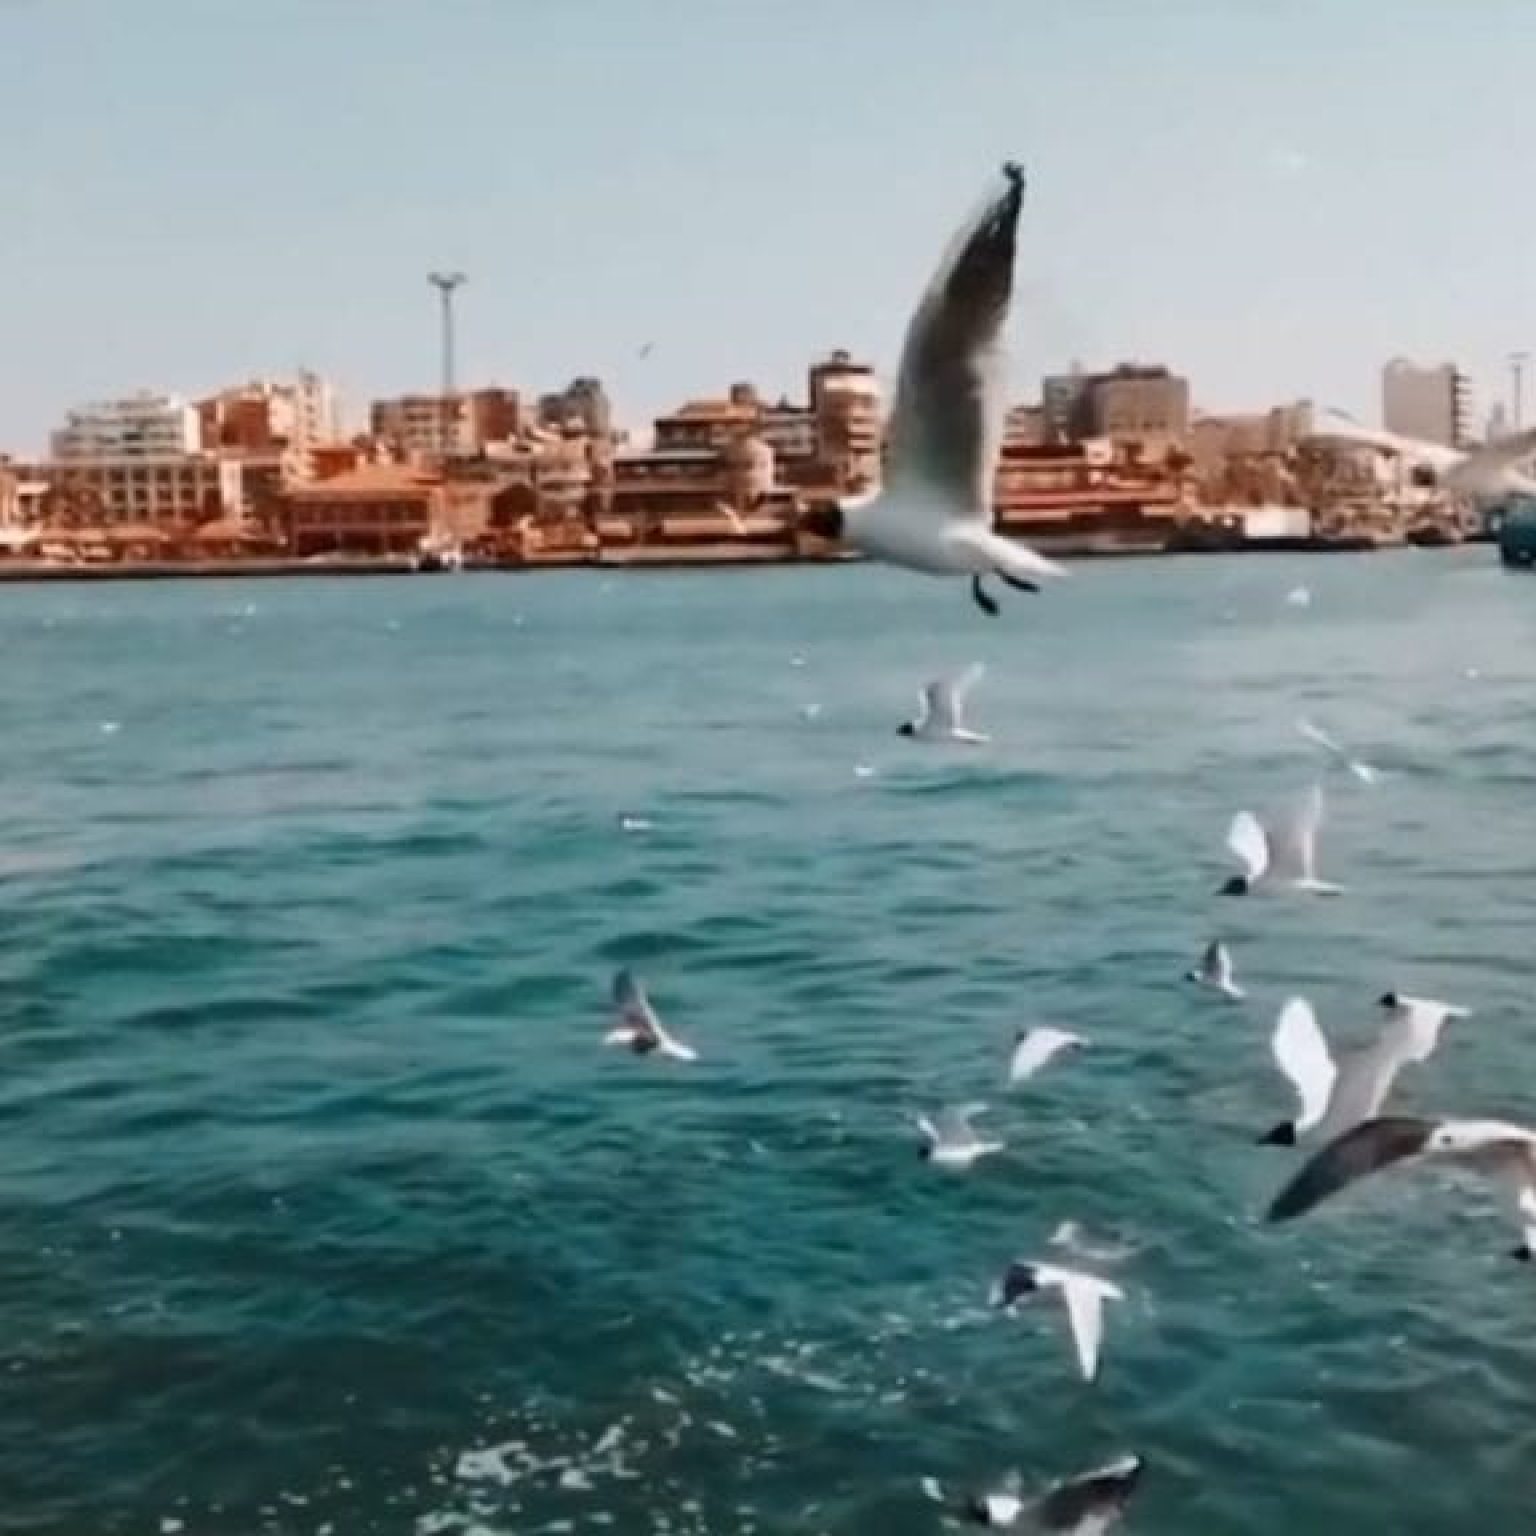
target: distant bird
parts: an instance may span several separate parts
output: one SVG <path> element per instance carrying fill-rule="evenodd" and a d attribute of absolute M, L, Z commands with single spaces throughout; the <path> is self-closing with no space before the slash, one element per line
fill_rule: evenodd
<path fill-rule="evenodd" d="M 945 1107 L 934 1119 L 920 1115 L 916 1123 L 926 1140 L 920 1154 L 936 1166 L 957 1170 L 970 1169 L 979 1159 L 1004 1151 L 1006 1143 L 985 1139 L 976 1132 L 973 1122 L 988 1109 L 984 1102 Z"/>
<path fill-rule="evenodd" d="M 604 1039 L 605 1045 L 625 1047 L 637 1055 L 659 1054 L 678 1061 L 691 1062 L 697 1060 L 697 1053 L 668 1032 L 651 1006 L 642 984 L 632 971 L 625 967 L 615 976 L 612 990 L 617 1022 Z"/>
<path fill-rule="evenodd" d="M 1023 168 L 1012 162 L 1003 167 L 1002 184 L 953 241 L 910 323 L 902 355 L 883 487 L 880 492 L 811 510 L 803 525 L 821 538 L 845 540 L 870 557 L 933 575 L 970 575 L 973 600 L 990 616 L 999 610 L 983 579 L 994 574 L 1009 586 L 1033 593 L 1042 577 L 1063 574 L 1058 566 L 1025 546 L 1000 537 L 993 528 L 993 493 L 1006 407 L 1001 336 L 1011 297 L 1018 222 L 1026 188 Z"/>
<path fill-rule="evenodd" d="M 1288 592 L 1285 600 L 1288 605 L 1301 608 L 1310 607 L 1312 600 L 1312 594 L 1309 588 L 1304 585 L 1299 585 Z"/>
<path fill-rule="evenodd" d="M 986 669 L 976 663 L 955 677 L 930 681 L 920 691 L 921 714 L 915 719 L 904 722 L 898 730 L 900 735 L 931 743 L 941 742 L 970 745 L 985 745 L 991 738 L 964 727 L 962 716 L 966 700 Z"/>
<path fill-rule="evenodd" d="M 654 348 L 654 343 L 648 341 L 641 346 L 637 355 L 639 359 L 644 360 L 650 356 Z"/>
<path fill-rule="evenodd" d="M 1015 1085 L 1031 1078 L 1058 1056 L 1066 1052 L 1081 1050 L 1087 1043 L 1080 1035 L 1048 1026 L 1041 1026 L 1020 1031 L 1010 1060 L 1008 1078 L 1010 1085 Z"/>
<path fill-rule="evenodd" d="M 1037 1501 L 1025 1499 L 1022 1480 L 1016 1472 L 1008 1474 L 993 1490 L 965 1495 L 955 1504 L 955 1516 L 971 1523 L 999 1528 L 1013 1528 L 1026 1519 L 1026 1529 L 1068 1536 L 1104 1536 L 1122 1517 L 1144 1471 L 1144 1459 L 1132 1454 L 1056 1485 Z M 929 1476 L 920 1481 L 927 1498 L 942 1505 L 949 1502 L 940 1483 Z"/>
<path fill-rule="evenodd" d="M 1324 796 L 1321 784 L 1315 784 L 1296 809 L 1284 818 L 1268 825 L 1246 810 L 1240 812 L 1232 819 L 1227 836 L 1226 848 L 1242 868 L 1242 873 L 1227 880 L 1220 893 L 1239 896 L 1250 892 L 1262 882 L 1278 882 L 1314 895 L 1341 894 L 1341 886 L 1321 880 L 1317 874 L 1317 841 L 1324 815 Z"/>
<path fill-rule="evenodd" d="M 856 778 L 863 780 L 871 779 L 877 776 L 878 772 L 877 766 L 864 762 L 854 764 L 853 773 Z"/>
<path fill-rule="evenodd" d="M 1272 1051 L 1277 1064 L 1295 1088 L 1301 1103 L 1297 1118 L 1275 1126 L 1261 1140 L 1261 1144 L 1290 1146 L 1315 1130 L 1319 1141 L 1328 1141 L 1381 1112 L 1403 1067 L 1427 1061 L 1438 1045 L 1443 1025 L 1448 1019 L 1466 1017 L 1468 1011 L 1430 1000 L 1405 998 L 1388 992 L 1379 1001 L 1388 1016 L 1376 1039 L 1368 1045 L 1334 1058 L 1308 1000 L 1293 996 L 1282 1007 L 1272 1037 Z"/>
<path fill-rule="evenodd" d="M 1241 1000 L 1247 994 L 1235 982 L 1233 965 L 1230 953 L 1225 944 L 1218 940 L 1213 940 L 1207 947 L 1198 965 L 1186 973 L 1186 979 L 1199 985 L 1218 992 L 1230 1000 Z"/>
<path fill-rule="evenodd" d="M 1374 785 L 1379 782 L 1380 772 L 1375 766 L 1351 755 L 1338 741 L 1304 716 L 1296 721 L 1296 729 L 1301 736 L 1323 749 L 1326 754 L 1361 782 L 1368 785 Z"/>
<path fill-rule="evenodd" d="M 1536 1130 L 1501 1121 L 1385 1117 L 1365 1121 L 1342 1134 L 1318 1151 L 1277 1195 L 1266 1214 L 1269 1222 L 1285 1222 L 1305 1214 L 1351 1185 L 1392 1166 L 1446 1165 L 1468 1169 L 1513 1187 L 1522 1218 L 1528 1222 L 1536 1211 Z"/>
<path fill-rule="evenodd" d="M 1016 1261 L 1010 1265 L 990 1296 L 993 1306 L 1013 1311 L 1021 1304 L 1050 1293 L 1061 1295 L 1065 1306 L 1083 1379 L 1091 1382 L 1097 1375 L 1103 1332 L 1103 1307 L 1108 1300 L 1124 1300 L 1124 1292 L 1112 1283 L 1084 1272 L 1050 1264 Z"/>
<path fill-rule="evenodd" d="M 654 829 L 654 823 L 648 818 L 635 815 L 626 814 L 619 817 L 620 830 L 630 834 L 637 834 L 649 832 Z"/>

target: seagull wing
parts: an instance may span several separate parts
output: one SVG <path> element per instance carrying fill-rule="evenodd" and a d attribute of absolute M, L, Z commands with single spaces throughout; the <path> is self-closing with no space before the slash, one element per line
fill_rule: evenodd
<path fill-rule="evenodd" d="M 1001 184 L 955 237 L 910 323 L 904 345 L 891 424 L 887 484 L 905 502 L 924 507 L 926 516 L 990 523 L 995 468 L 1001 444 L 1004 410 L 1001 335 L 1011 297 L 1017 226 L 1024 195 L 1024 174 L 1017 165 L 1008 165 Z"/>
<path fill-rule="evenodd" d="M 1235 815 L 1229 827 L 1226 840 L 1226 848 L 1242 866 L 1245 874 L 1250 882 L 1259 880 L 1269 868 L 1270 854 L 1268 838 L 1262 825 L 1252 813 L 1243 810 Z"/>
<path fill-rule="evenodd" d="M 1091 1533 L 1103 1533 L 1124 1512 L 1141 1478 L 1145 1464 L 1140 1456 L 1125 1457 L 1057 1485 L 1035 1507 L 1034 1514 L 1037 1527 L 1040 1531 L 1062 1533 L 1066 1536 L 1087 1536 Z"/>
<path fill-rule="evenodd" d="M 1323 823 L 1325 804 L 1321 782 L 1313 784 L 1284 822 L 1280 851 L 1283 855 L 1287 874 L 1301 881 L 1315 881 L 1317 877 L 1317 839 Z"/>
<path fill-rule="evenodd" d="M 1337 1069 L 1310 1003 L 1298 997 L 1288 1000 L 1278 1017 L 1271 1043 L 1275 1061 L 1296 1089 L 1301 1102 L 1301 1111 L 1296 1123 L 1297 1132 L 1303 1133 L 1318 1124 L 1326 1113 L 1337 1077 Z"/>
<path fill-rule="evenodd" d="M 945 734 L 952 732 L 959 723 L 961 701 L 953 681 L 947 678 L 931 681 L 922 688 L 922 712 L 921 726 Z"/>
<path fill-rule="evenodd" d="M 941 1110 L 937 1118 L 938 1139 L 949 1145 L 972 1145 L 980 1139 L 972 1121 L 987 1110 L 988 1105 L 978 1102 L 947 1106 Z"/>
<path fill-rule="evenodd" d="M 625 968 L 616 973 L 613 985 L 613 1002 L 622 1026 L 659 1044 L 663 1034 L 659 1020 L 649 1001 L 642 983 L 631 969 Z"/>
<path fill-rule="evenodd" d="M 1027 1031 L 1019 1041 L 1012 1055 L 1009 1072 L 1009 1081 L 1016 1084 L 1033 1076 L 1062 1051 L 1085 1044 L 1081 1037 L 1069 1032 L 1049 1027 L 1039 1027 Z"/>
<path fill-rule="evenodd" d="M 1273 1200 L 1266 1215 L 1269 1222 L 1283 1222 L 1301 1216 L 1350 1185 L 1390 1166 L 1422 1156 L 1436 1123 L 1410 1117 L 1382 1117 L 1363 1122 L 1328 1143 L 1305 1164 Z"/>
<path fill-rule="evenodd" d="M 1082 1375 L 1086 1381 L 1093 1381 L 1097 1373 L 1103 1333 L 1103 1308 L 1107 1299 L 1123 1299 L 1123 1292 L 1117 1287 L 1096 1277 L 1065 1270 L 1060 1281 Z"/>

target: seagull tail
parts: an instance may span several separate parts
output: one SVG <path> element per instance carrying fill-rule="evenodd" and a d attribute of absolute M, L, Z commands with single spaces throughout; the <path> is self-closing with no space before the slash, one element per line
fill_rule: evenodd
<path fill-rule="evenodd" d="M 998 574 L 1015 581 L 1030 583 L 1042 577 L 1063 578 L 1068 574 L 1065 568 L 1026 545 L 1000 536 L 989 531 L 978 535 L 976 542 L 979 550 Z"/>

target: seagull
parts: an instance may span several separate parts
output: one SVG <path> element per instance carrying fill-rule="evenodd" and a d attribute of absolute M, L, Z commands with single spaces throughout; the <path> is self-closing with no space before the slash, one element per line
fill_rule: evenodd
<path fill-rule="evenodd" d="M 1522 1190 L 1518 1198 L 1518 1206 L 1521 1220 L 1522 1236 L 1520 1244 L 1511 1251 L 1511 1256 L 1521 1262 L 1528 1263 L 1536 1262 L 1536 1194 L 1529 1190 Z"/>
<path fill-rule="evenodd" d="M 1013 1528 L 1028 1514 L 1028 1528 L 1042 1532 L 1055 1532 L 1065 1536 L 1103 1536 L 1122 1517 L 1145 1468 L 1144 1459 L 1132 1454 L 1056 1485 L 1037 1501 L 1025 1501 L 1021 1479 L 1017 1473 L 1010 1473 L 995 1490 L 966 1496 L 957 1506 L 958 1516 L 972 1523 L 1000 1528 Z M 942 1486 L 932 1477 L 920 1481 L 926 1496 L 937 1503 L 947 1503 Z"/>
<path fill-rule="evenodd" d="M 1310 607 L 1312 600 L 1311 590 L 1304 585 L 1299 585 L 1288 592 L 1285 600 L 1288 605 L 1301 608 Z"/>
<path fill-rule="evenodd" d="M 973 1121 L 988 1109 L 985 1103 L 970 1103 L 942 1109 L 935 1120 L 923 1115 L 915 1122 L 927 1141 L 921 1150 L 922 1157 L 938 1166 L 959 1170 L 968 1169 L 981 1158 L 1005 1150 L 1005 1142 L 984 1140 L 975 1130 Z"/>
<path fill-rule="evenodd" d="M 1239 811 L 1230 824 L 1225 845 L 1244 871 L 1230 878 L 1221 889 L 1221 895 L 1244 895 L 1262 882 L 1282 879 L 1294 889 L 1316 895 L 1338 895 L 1343 887 L 1318 878 L 1316 844 L 1324 813 L 1324 797 L 1321 783 L 1314 784 L 1299 806 L 1279 824 L 1267 825 L 1249 811 Z"/>
<path fill-rule="evenodd" d="M 933 575 L 969 575 L 973 599 L 986 614 L 997 615 L 998 605 L 983 580 L 994 574 L 1012 588 L 1034 592 L 1042 577 L 1064 574 L 1054 562 L 994 532 L 992 513 L 995 473 L 1001 446 L 1005 406 L 1001 334 L 1010 303 L 1018 221 L 1026 187 L 1023 168 L 1012 161 L 1003 167 L 1001 184 L 954 239 L 908 327 L 900 365 L 883 490 L 810 510 L 803 523 L 808 531 L 827 540 L 843 539 L 870 557 Z"/>
<path fill-rule="evenodd" d="M 904 722 L 897 734 L 927 742 L 944 742 L 971 745 L 983 745 L 989 742 L 989 737 L 966 728 L 962 723 L 965 700 L 986 669 L 980 664 L 974 664 L 955 677 L 928 682 L 920 692 L 921 713 L 917 719 Z"/>
<path fill-rule="evenodd" d="M 626 1047 L 637 1055 L 659 1054 L 675 1060 L 689 1062 L 697 1060 L 697 1053 L 666 1030 L 649 1002 L 642 984 L 632 971 L 627 968 L 618 971 L 613 984 L 613 1003 L 618 1016 L 617 1024 L 604 1038 L 605 1045 Z"/>
<path fill-rule="evenodd" d="M 1522 1218 L 1527 1224 L 1536 1213 L 1536 1130 L 1502 1121 L 1385 1117 L 1366 1120 L 1328 1143 L 1309 1160 L 1275 1198 L 1267 1213 L 1267 1220 L 1278 1224 L 1303 1215 L 1350 1185 L 1392 1166 L 1448 1165 L 1465 1168 L 1513 1186 Z"/>
<path fill-rule="evenodd" d="M 1124 1292 L 1112 1283 L 1084 1272 L 1050 1264 L 1014 1261 L 992 1292 L 991 1305 L 1013 1311 L 1020 1302 L 1053 1291 L 1060 1293 L 1065 1304 L 1082 1375 L 1085 1381 L 1093 1381 L 1097 1373 L 1103 1330 L 1103 1307 L 1107 1300 L 1124 1300 Z"/>
<path fill-rule="evenodd" d="M 1380 772 L 1375 766 L 1352 756 L 1338 741 L 1304 716 L 1296 721 L 1296 729 L 1301 736 L 1318 746 L 1331 758 L 1337 762 L 1363 784 L 1374 785 L 1379 782 Z"/>
<path fill-rule="evenodd" d="M 1207 947 L 1198 965 L 1186 973 L 1186 979 L 1197 984 L 1218 992 L 1230 1000 L 1241 1000 L 1246 994 L 1235 982 L 1231 955 L 1225 944 L 1218 940 L 1213 940 Z"/>
<path fill-rule="evenodd" d="M 1080 1035 L 1048 1026 L 1020 1030 L 1010 1062 L 1008 1080 L 1011 1085 L 1025 1081 L 1034 1076 L 1056 1057 L 1065 1052 L 1082 1049 L 1087 1043 Z"/>
<path fill-rule="evenodd" d="M 1295 1087 L 1302 1105 L 1297 1119 L 1278 1124 L 1261 1139 L 1261 1144 L 1291 1146 L 1316 1129 L 1318 1142 L 1328 1142 L 1362 1122 L 1379 1115 L 1403 1066 L 1426 1062 L 1436 1049 L 1445 1021 L 1468 1016 L 1468 1011 L 1431 1000 L 1407 998 L 1389 992 L 1378 999 L 1387 1019 L 1376 1039 L 1369 1045 L 1334 1058 L 1307 999 L 1294 996 L 1283 1005 L 1272 1036 L 1272 1049 L 1276 1062 Z"/>

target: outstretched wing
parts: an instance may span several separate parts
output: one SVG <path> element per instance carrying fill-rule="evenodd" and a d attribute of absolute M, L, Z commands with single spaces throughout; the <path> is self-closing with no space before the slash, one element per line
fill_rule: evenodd
<path fill-rule="evenodd" d="M 626 967 L 616 974 L 612 989 L 613 1003 L 622 1025 L 655 1042 L 661 1037 L 660 1022 L 649 1001 L 642 983 L 632 970 Z"/>
<path fill-rule="evenodd" d="M 891 421 L 887 487 L 932 505 L 935 516 L 990 522 L 995 467 L 1001 442 L 1004 410 L 1001 335 L 1011 298 L 1017 226 L 1025 189 L 1023 168 L 1011 163 L 1004 167 L 1001 184 L 955 237 L 908 327 L 900 367 L 897 395 Z"/>
<path fill-rule="evenodd" d="M 1271 1222 L 1283 1222 L 1303 1215 L 1348 1186 L 1393 1165 L 1419 1156 L 1424 1150 L 1433 1131 L 1433 1122 L 1407 1117 L 1385 1117 L 1365 1121 L 1325 1145 L 1298 1172 L 1273 1200 L 1266 1217 Z"/>
<path fill-rule="evenodd" d="M 1065 1536 L 1083 1536 L 1087 1533 L 1104 1533 L 1123 1514 L 1141 1478 L 1145 1462 L 1132 1454 L 1058 1485 L 1038 1503 L 1034 1511 L 1036 1524 L 1041 1531 L 1061 1533 Z"/>
<path fill-rule="evenodd" d="M 1270 853 L 1267 834 L 1258 819 L 1249 811 L 1241 811 L 1235 815 L 1229 827 L 1226 840 L 1226 848 L 1242 866 L 1246 877 L 1251 881 L 1259 879 L 1269 869 Z"/>
<path fill-rule="evenodd" d="M 1301 1103 L 1301 1110 L 1296 1123 L 1297 1132 L 1303 1133 L 1319 1123 L 1327 1111 L 1337 1076 L 1337 1068 L 1310 1004 L 1305 998 L 1296 997 L 1287 1001 L 1278 1018 L 1272 1038 L 1272 1051 L 1277 1064 L 1296 1089 Z"/>
<path fill-rule="evenodd" d="M 1061 1282 L 1070 1325 L 1083 1378 L 1088 1381 L 1094 1380 L 1097 1374 L 1103 1334 L 1103 1309 L 1107 1299 L 1121 1299 L 1123 1295 L 1119 1288 L 1091 1276 L 1069 1272 Z"/>

